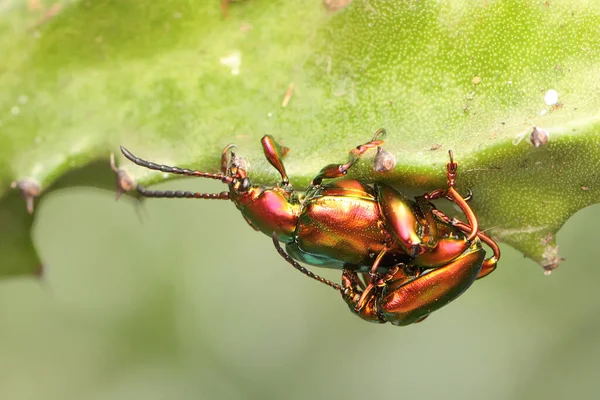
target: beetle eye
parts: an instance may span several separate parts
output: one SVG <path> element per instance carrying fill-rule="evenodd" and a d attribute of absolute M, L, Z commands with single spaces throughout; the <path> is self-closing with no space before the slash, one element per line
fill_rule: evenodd
<path fill-rule="evenodd" d="M 242 190 L 245 191 L 251 186 L 249 178 L 248 179 L 247 177 L 243 179 L 242 184 Z"/>

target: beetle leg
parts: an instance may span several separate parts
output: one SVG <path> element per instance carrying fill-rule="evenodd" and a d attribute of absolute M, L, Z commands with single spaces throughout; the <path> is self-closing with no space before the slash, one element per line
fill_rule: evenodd
<path fill-rule="evenodd" d="M 370 274 L 370 282 L 364 290 L 364 291 L 360 296 L 358 300 L 355 305 L 355 310 L 358 312 L 364 307 L 368 300 L 376 290 L 378 288 L 384 285 L 388 281 L 397 273 L 400 268 L 397 264 L 394 268 L 393 266 L 382 278 Z"/>
<path fill-rule="evenodd" d="M 477 279 L 483 278 L 495 270 L 496 267 L 501 255 L 498 244 L 490 237 L 482 231 L 477 231 L 477 237 L 491 248 L 493 252 L 493 256 L 485 260 L 484 261 L 480 272 L 477 277 Z M 465 233 L 473 232 L 471 226 L 455 219 L 451 219 L 439 210 L 434 210 L 436 216 L 448 223 L 453 225 Z"/>
<path fill-rule="evenodd" d="M 477 277 L 477 279 L 483 278 L 488 275 L 496 269 L 499 260 L 501 255 L 499 247 L 497 243 L 490 237 L 483 232 L 478 230 L 477 237 L 478 237 L 491 248 L 493 252 L 493 256 L 485 260 L 483 264 L 480 272 Z M 472 231 L 472 227 L 460 221 L 452 220 L 452 224 L 460 229 L 465 232 Z"/>
<path fill-rule="evenodd" d="M 362 282 L 370 282 L 372 279 L 370 274 L 368 273 L 361 273 L 362 279 L 363 280 L 359 280 L 359 285 L 363 291 L 366 287 L 366 284 Z"/>
<path fill-rule="evenodd" d="M 485 253 L 478 242 L 472 245 L 467 251 L 445 266 L 431 270 L 415 279 L 407 282 L 405 275 L 399 273 L 400 280 L 395 277 L 386 283 L 377 302 L 377 310 L 381 317 L 395 325 L 408 325 L 419 321 L 432 312 L 444 306 L 462 294 L 475 280 L 481 268 Z"/>
<path fill-rule="evenodd" d="M 345 269 L 342 275 L 342 282 L 343 288 L 341 292 L 343 300 L 347 303 L 352 313 L 369 322 L 382 323 L 386 322 L 378 315 L 376 303 L 377 299 L 381 292 L 381 288 L 375 287 L 366 295 L 361 281 L 356 272 Z M 357 311 L 357 305 L 362 296 L 365 298 L 365 304 Z"/>
<path fill-rule="evenodd" d="M 437 189 L 429 193 L 427 193 L 422 197 L 424 197 L 429 200 L 433 200 L 438 199 L 442 197 L 446 197 L 446 194 L 447 190 L 445 189 Z M 452 200 L 450 199 L 448 198 L 448 200 Z"/>
<path fill-rule="evenodd" d="M 370 295 L 365 304 L 360 311 L 355 311 L 356 305 L 364 291 L 363 292 L 364 285 L 361 281 L 356 272 L 347 269 L 343 270 L 342 279 L 342 285 L 337 284 L 319 276 L 313 273 L 302 266 L 287 254 L 280 245 L 275 232 L 273 234 L 273 243 L 276 249 L 281 256 L 296 269 L 305 275 L 327 285 L 340 292 L 344 300 L 355 314 L 368 321 L 381 323 L 385 322 L 378 317 L 375 303 L 382 289 L 374 286 L 370 293 Z"/>
<path fill-rule="evenodd" d="M 468 189 L 469 194 L 468 192 L 467 196 L 464 197 L 464 201 L 467 202 L 471 201 L 473 197 L 473 193 L 471 189 Z"/>
<path fill-rule="evenodd" d="M 447 195 L 447 190 L 445 189 L 437 189 L 433 191 L 424 195 L 427 199 L 432 200 L 438 199 L 442 197 L 444 197 L 449 200 L 452 201 L 453 199 Z M 473 193 L 471 189 L 468 189 L 468 195 L 462 198 L 467 202 L 471 201 L 473 197 Z"/>
<path fill-rule="evenodd" d="M 229 164 L 229 153 L 231 149 L 237 147 L 235 144 L 229 144 L 222 150 L 221 161 L 221 172 L 226 175 Z"/>
<path fill-rule="evenodd" d="M 388 251 L 390 249 L 386 246 L 385 245 L 376 258 L 373 264 L 369 273 L 370 279 L 370 281 L 372 281 L 377 278 L 378 278 L 377 271 L 377 270 L 382 259 Z"/>
<path fill-rule="evenodd" d="M 273 232 L 272 237 L 274 246 L 279 254 L 290 264 L 296 269 L 308 277 L 318 281 L 326 285 L 331 287 L 336 290 L 342 292 L 342 287 L 338 284 L 333 282 L 313 273 L 309 270 L 302 266 L 290 256 L 285 251 L 280 245 L 277 236 L 276 232 Z"/>
<path fill-rule="evenodd" d="M 222 0 L 221 3 L 221 11 L 223 18 L 227 18 L 230 4 L 232 0 Z"/>
<path fill-rule="evenodd" d="M 466 239 L 471 242 L 477 235 L 478 229 L 478 222 L 477 218 L 470 207 L 467 203 L 457 191 L 451 186 L 448 191 L 449 196 L 452 197 L 454 203 L 456 203 L 463 212 L 467 218 L 471 231 Z"/>
<path fill-rule="evenodd" d="M 439 189 L 429 194 L 424 195 L 426 199 L 434 199 L 442 197 L 445 197 L 454 202 L 461 210 L 465 215 L 469 224 L 472 228 L 467 238 L 468 241 L 472 241 L 477 235 L 478 229 L 478 222 L 477 218 L 465 199 L 455 190 L 455 182 L 457 174 L 458 164 L 454 161 L 452 152 L 450 149 L 449 154 L 450 161 L 446 165 L 448 190 L 442 190 Z M 466 197 L 472 196 L 470 191 L 470 195 Z"/>
<path fill-rule="evenodd" d="M 377 274 L 377 270 L 382 259 L 388 251 L 389 249 L 386 245 L 378 255 L 375 260 L 368 275 L 368 281 L 365 274 L 363 276 L 368 284 L 361 295 L 357 302 L 355 306 L 356 311 L 359 312 L 364 306 L 367 300 L 372 294 L 371 294 L 376 287 L 382 286 L 383 282 L 391 278 L 390 271 L 393 270 L 392 275 L 396 273 L 399 267 L 391 268 L 382 278 Z"/>
<path fill-rule="evenodd" d="M 388 231 L 399 244 L 408 256 L 413 257 L 426 252 L 426 246 L 423 246 L 422 239 L 422 226 L 424 218 L 419 215 L 418 208 L 404 196 L 387 185 L 379 183 L 374 185 L 380 213 L 383 217 L 386 226 Z"/>
<path fill-rule="evenodd" d="M 282 185 L 286 186 L 289 184 L 289 180 L 283 164 L 282 160 L 289 151 L 289 148 L 280 145 L 269 135 L 265 135 L 261 140 L 261 141 L 265 155 L 270 164 L 278 171 L 282 179 Z"/>
<path fill-rule="evenodd" d="M 372 322 L 384 323 L 388 321 L 384 317 L 380 312 L 379 303 L 382 298 L 382 294 L 386 292 L 386 286 L 388 282 L 393 280 L 394 284 L 413 282 L 418 275 L 411 275 L 406 271 L 407 266 L 403 264 L 398 264 L 389 270 L 386 275 L 369 285 L 363 290 L 363 284 L 355 271 L 347 270 L 343 270 L 342 281 L 343 287 L 342 296 L 352 312 L 365 320 Z M 414 322 L 419 322 L 427 316 L 423 316 L 420 320 Z"/>
<path fill-rule="evenodd" d="M 458 164 L 453 159 L 453 154 L 450 149 L 449 154 L 450 161 L 446 164 L 448 185 L 449 187 L 447 195 L 451 197 L 453 202 L 455 202 L 461 209 L 465 215 L 472 230 L 466 240 L 472 241 L 477 234 L 478 230 L 478 220 L 470 207 L 461 195 L 455 190 L 455 181 L 457 174 Z"/>
<path fill-rule="evenodd" d="M 346 175 L 348 170 L 354 165 L 367 150 L 379 147 L 384 144 L 384 141 L 377 139 L 380 135 L 384 137 L 386 133 L 385 129 L 381 128 L 375 134 L 371 141 L 358 146 L 350 151 L 348 162 L 344 164 L 330 164 L 324 167 L 312 181 L 312 186 L 316 186 L 320 185 L 323 179 L 329 179 L 338 178 Z"/>
<path fill-rule="evenodd" d="M 424 229 L 424 233 L 422 241 L 422 245 L 430 249 L 437 246 L 438 240 L 437 224 L 434 218 L 433 207 L 428 198 L 424 196 L 416 197 L 417 208 L 421 213 L 424 221 L 421 225 Z"/>

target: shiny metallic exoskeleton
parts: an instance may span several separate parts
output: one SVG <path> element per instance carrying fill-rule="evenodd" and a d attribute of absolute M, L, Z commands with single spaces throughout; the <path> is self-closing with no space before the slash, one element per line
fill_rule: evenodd
<path fill-rule="evenodd" d="M 450 151 L 450 161 L 446 164 L 447 187 L 410 199 L 393 188 L 382 183 L 369 184 L 358 180 L 341 179 L 367 150 L 382 147 L 385 130 L 379 129 L 372 140 L 351 150 L 348 162 L 344 164 L 331 164 L 324 167 L 304 192 L 294 190 L 290 183 L 282 160 L 290 149 L 279 145 L 271 136 L 264 136 L 261 141 L 266 158 L 281 176 L 281 182 L 273 188 L 253 185 L 248 176 L 244 160 L 231 151 L 234 146 L 229 144 L 222 152 L 220 173 L 209 173 L 157 164 L 138 158 L 121 146 L 122 153 L 134 163 L 147 168 L 175 174 L 216 179 L 228 185 L 230 190 L 219 193 L 197 193 L 181 191 L 150 191 L 138 185 L 139 194 L 148 197 L 220 199 L 233 201 L 251 227 L 272 237 L 277 251 L 293 266 L 304 274 L 337 290 L 353 312 L 367 321 L 403 325 L 419 322 L 463 293 L 474 281 L 491 273 L 496 267 L 500 254 L 498 246 L 489 236 L 478 230 L 478 222 L 466 199 L 455 190 L 457 166 Z M 456 204 L 465 215 L 467 223 L 449 217 L 432 205 L 432 200 L 444 198 Z M 343 270 L 341 284 L 331 282 L 306 269 L 299 262 L 316 266 Z M 493 256 L 486 259 L 482 241 L 493 250 Z"/>

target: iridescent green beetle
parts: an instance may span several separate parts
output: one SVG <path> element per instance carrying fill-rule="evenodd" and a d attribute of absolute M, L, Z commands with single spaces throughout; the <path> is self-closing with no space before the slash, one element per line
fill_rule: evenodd
<path fill-rule="evenodd" d="M 369 184 L 356 180 L 323 181 L 343 177 L 367 150 L 383 146 L 384 129 L 379 129 L 372 140 L 353 149 L 347 163 L 326 165 L 303 193 L 295 191 L 290 184 L 282 160 L 289 149 L 279 145 L 269 136 L 264 136 L 261 141 L 266 158 L 281 176 L 281 184 L 269 188 L 251 184 L 244 160 L 231 152 L 232 144 L 222 151 L 221 173 L 210 173 L 157 164 L 138 158 L 121 146 L 124 157 L 143 167 L 168 173 L 216 179 L 228 185 L 230 190 L 213 194 L 178 191 L 150 191 L 138 185 L 139 194 L 147 197 L 221 199 L 233 201 L 251 227 L 272 237 L 277 251 L 292 265 L 306 275 L 332 287 L 340 293 L 353 312 L 368 321 L 404 325 L 419 322 L 463 293 L 476 279 L 486 276 L 494 270 L 500 257 L 499 248 L 493 240 L 478 229 L 478 221 L 466 200 L 455 189 L 457 165 L 451 151 L 447 171 L 448 187 L 410 199 L 383 183 Z M 466 216 L 467 224 L 450 218 L 436 208 L 430 201 L 443 197 L 455 203 Z M 302 267 L 298 262 L 343 270 L 341 285 L 324 279 Z M 481 241 L 492 247 L 493 256 L 486 260 Z"/>

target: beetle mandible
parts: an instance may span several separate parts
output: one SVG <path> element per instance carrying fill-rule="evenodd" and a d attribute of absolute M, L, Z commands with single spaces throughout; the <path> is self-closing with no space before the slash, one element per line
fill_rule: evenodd
<path fill-rule="evenodd" d="M 278 253 L 304 274 L 338 290 L 353 312 L 367 321 L 403 325 L 419 322 L 463 293 L 474 281 L 487 275 L 494 270 L 500 257 L 499 247 L 490 237 L 478 230 L 478 221 L 467 202 L 471 196 L 463 198 L 455 188 L 457 165 L 451 152 L 446 168 L 448 187 L 410 199 L 391 187 L 382 183 L 370 184 L 351 179 L 341 180 L 366 151 L 383 146 L 384 129 L 379 129 L 371 140 L 352 149 L 346 164 L 329 164 L 322 169 L 304 192 L 294 190 L 290 183 L 282 160 L 290 149 L 279 145 L 269 134 L 260 139 L 266 158 L 281 176 L 281 182 L 275 187 L 254 186 L 249 179 L 244 160 L 232 151 L 233 145 L 226 146 L 222 152 L 220 173 L 211 173 L 158 164 L 138 158 L 122 146 L 121 151 L 127 159 L 142 167 L 169 173 L 220 180 L 229 186 L 229 190 L 218 193 L 199 193 L 183 191 L 152 191 L 138 184 L 137 189 L 142 196 L 157 198 L 191 198 L 232 200 L 252 228 L 271 236 Z M 436 208 L 430 201 L 444 197 L 457 205 L 465 215 L 467 223 L 452 219 Z M 301 266 L 298 262 L 343 270 L 341 285 L 322 278 Z M 484 260 L 485 254 L 481 242 L 486 243 L 493 251 L 493 256 Z"/>

